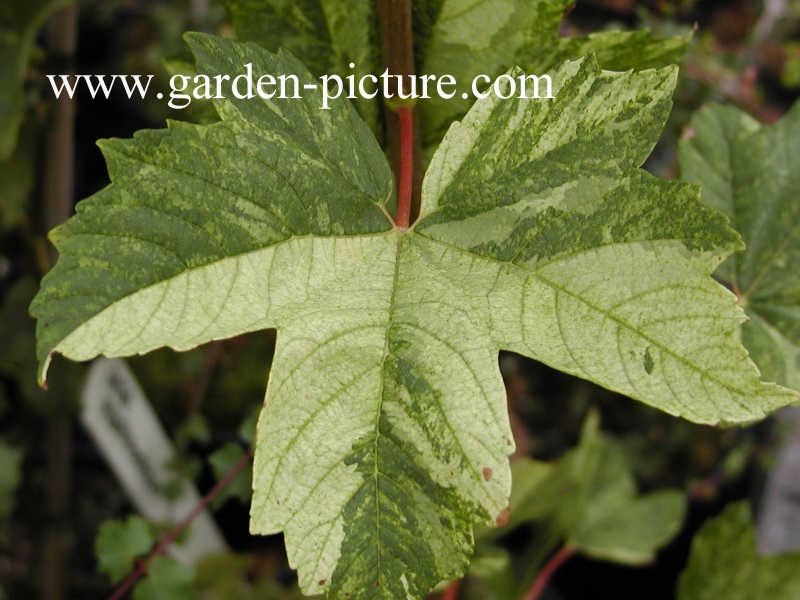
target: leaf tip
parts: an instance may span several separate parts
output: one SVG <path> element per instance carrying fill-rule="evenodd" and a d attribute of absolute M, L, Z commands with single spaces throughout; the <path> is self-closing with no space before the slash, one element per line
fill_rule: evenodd
<path fill-rule="evenodd" d="M 48 353 L 44 359 L 39 362 L 37 374 L 37 382 L 40 388 L 44 390 L 48 390 L 47 379 L 47 375 L 51 361 L 52 357 L 52 353 Z"/>

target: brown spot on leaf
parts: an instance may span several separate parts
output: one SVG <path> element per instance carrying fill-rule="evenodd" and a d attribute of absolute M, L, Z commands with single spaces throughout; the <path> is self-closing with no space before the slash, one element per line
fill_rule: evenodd
<path fill-rule="evenodd" d="M 482 472 L 483 477 L 485 481 L 489 481 L 491 479 L 493 472 L 491 468 L 487 467 L 483 467 Z"/>
<path fill-rule="evenodd" d="M 497 516 L 495 520 L 495 526 L 501 527 L 507 525 L 509 521 L 510 515 L 510 507 L 505 507 Z"/>
<path fill-rule="evenodd" d="M 324 586 L 327 582 L 327 580 L 326 579 L 322 579 L 318 581 L 318 585 L 320 586 Z"/>

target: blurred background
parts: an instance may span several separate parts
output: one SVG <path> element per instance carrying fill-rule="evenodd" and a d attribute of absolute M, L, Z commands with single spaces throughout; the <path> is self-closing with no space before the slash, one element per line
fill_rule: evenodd
<path fill-rule="evenodd" d="M 74 203 L 103 187 L 109 179 L 96 142 L 98 138 L 131 136 L 138 129 L 163 127 L 166 118 L 203 122 L 215 118 L 210 106 L 197 102 L 184 111 L 169 110 L 164 101 L 131 99 L 118 91 L 108 99 L 92 99 L 84 86 L 73 102 L 55 102 L 45 73 L 156 74 L 155 88 L 166 89 L 170 73 L 183 72 L 190 57 L 179 35 L 188 29 L 235 35 L 224 8 L 213 0 L 84 0 L 77 3 L 5 0 L 0 8 L 0 127 L 19 131 L 3 139 L 5 157 L 0 162 L 0 584 L 7 599 L 105 598 L 115 589 L 107 566 L 100 569 L 94 545 L 103 524 L 124 522 L 139 511 L 79 417 L 88 367 L 56 360 L 47 392 L 35 386 L 34 324 L 26 312 L 39 280 L 56 259 L 44 233 L 71 215 Z M 577 444 L 582 424 L 591 408 L 599 411 L 603 429 L 625 451 L 643 492 L 667 486 L 685 490 L 691 501 L 682 531 L 648 567 L 632 568 L 575 557 L 555 575 L 556 598 L 586 598 L 613 592 L 613 598 L 670 598 L 697 526 L 731 500 L 749 498 L 757 504 L 779 448 L 793 435 L 790 421 L 771 419 L 752 427 L 726 430 L 689 424 L 516 355 L 502 355 L 501 360 L 519 455 L 552 461 Z M 737 105 L 767 124 L 780 118 L 800 93 L 800 2 L 793 0 L 737 1 L 685 0 L 579 0 L 562 21 L 561 35 L 616 29 L 649 28 L 661 36 L 694 34 L 682 66 L 672 119 L 647 167 L 664 178 L 677 175 L 675 149 L 693 111 L 711 100 Z M 164 350 L 126 361 L 174 445 L 174 454 L 163 468 L 171 483 L 158 488 L 165 498 L 178 497 L 187 479 L 203 495 L 247 453 L 255 412 L 260 408 L 274 347 L 274 333 L 264 332 L 216 343 L 181 354 Z M 138 590 L 138 598 L 298 598 L 295 577 L 287 565 L 281 537 L 253 537 L 248 534 L 249 483 L 247 467 L 209 507 L 227 551 L 168 572 L 158 592 Z M 532 526 L 516 530 L 501 543 L 514 554 L 541 561 L 531 549 L 541 541 L 541 531 Z M 145 519 L 144 546 L 174 525 Z"/>

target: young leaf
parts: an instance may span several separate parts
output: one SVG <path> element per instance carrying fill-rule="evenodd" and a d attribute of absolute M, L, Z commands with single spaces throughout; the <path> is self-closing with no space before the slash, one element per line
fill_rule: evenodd
<path fill-rule="evenodd" d="M 253 533 L 284 533 L 289 558 L 306 593 L 326 593 L 333 598 L 420 598 L 437 583 L 461 576 L 473 547 L 472 527 L 504 516 L 510 484 L 507 455 L 514 449 L 497 358 L 500 348 L 517 351 L 667 410 L 703 422 L 748 420 L 795 399 L 795 394 L 761 381 L 735 335 L 742 316 L 732 295 L 708 276 L 740 242 L 721 216 L 701 204 L 693 186 L 659 181 L 637 169 L 649 152 L 668 113 L 676 69 L 619 74 L 601 71 L 593 59 L 568 63 L 555 74 L 557 101 L 483 100 L 447 135 L 423 183 L 423 219 L 410 229 L 394 228 L 384 212 L 393 187 L 387 161 L 368 129 L 345 99 L 322 112 L 318 93 L 273 101 L 217 100 L 221 121 L 211 125 L 172 123 L 166 131 L 140 132 L 131 140 L 102 142 L 113 184 L 79 205 L 76 216 L 51 234 L 62 255 L 34 302 L 42 380 L 53 352 L 78 360 L 145 352 L 161 346 L 186 349 L 208 341 L 270 327 L 278 328 L 277 349 L 257 433 L 250 526 Z M 187 37 L 201 72 L 237 74 L 251 61 L 254 71 L 312 77 L 290 54 L 193 33 Z"/>
<path fill-rule="evenodd" d="M 746 501 L 729 505 L 722 514 L 704 525 L 693 541 L 688 564 L 678 581 L 678 600 L 751 600 L 759 598 L 774 600 L 794 600 L 800 597 L 800 553 L 796 552 L 781 555 L 761 556 L 757 554 L 755 532 L 751 520 L 750 510 Z"/>
<path fill-rule="evenodd" d="M 98 562 L 98 570 L 110 577 L 112 581 L 118 581 L 128 574 L 134 566 L 134 560 L 148 552 L 155 541 L 151 527 L 139 516 L 132 515 L 124 521 L 105 521 L 101 526 L 95 540 L 95 552 Z"/>
<path fill-rule="evenodd" d="M 561 481 L 568 483 L 566 489 L 562 489 L 562 503 L 558 511 L 558 518 L 565 533 L 567 543 L 579 552 L 595 558 L 633 565 L 642 564 L 652 561 L 656 551 L 673 538 L 683 524 L 686 502 L 682 492 L 675 490 L 661 490 L 638 497 L 632 470 L 621 448 L 605 440 L 600 432 L 597 419 L 591 416 L 585 424 L 580 445 L 561 460 L 554 487 Z"/>
<path fill-rule="evenodd" d="M 601 435 L 598 418 L 593 415 L 585 423 L 579 445 L 553 465 L 525 459 L 516 460 L 512 468 L 514 486 L 511 495 L 509 524 L 501 533 L 525 523 L 540 521 L 553 523 L 563 542 L 582 554 L 604 560 L 634 565 L 650 562 L 658 549 L 674 537 L 682 525 L 685 511 L 685 496 L 678 490 L 661 490 L 642 496 L 638 496 L 632 469 L 622 449 Z M 482 540 L 498 535 L 490 532 Z"/>
<path fill-rule="evenodd" d="M 162 555 L 154 558 L 149 562 L 146 578 L 137 584 L 132 595 L 132 600 L 191 600 L 195 598 L 191 585 L 194 577 L 194 573 L 191 567 L 181 564 L 171 557 Z"/>
<path fill-rule="evenodd" d="M 527 73 L 539 75 L 548 74 L 567 60 L 594 54 L 603 68 L 620 71 L 664 66 L 681 61 L 687 42 L 682 38 L 656 38 L 648 31 L 626 32 L 608 32 L 569 38 L 559 38 L 559 26 L 565 12 L 574 0 L 474 0 L 441 0 L 427 3 L 417 11 L 420 73 L 439 75 L 451 74 L 465 90 L 476 76 L 485 74 L 493 79 L 517 64 Z M 464 98 L 459 93 L 449 100 L 434 96 L 421 102 L 424 144 L 431 145 L 438 143 L 449 123 L 464 114 L 474 99 Z M 541 94 L 545 94 L 542 83 Z"/>
<path fill-rule="evenodd" d="M 780 122 L 770 127 L 763 127 L 748 115 L 732 107 L 711 106 L 696 113 L 690 124 L 695 135 L 680 145 L 679 154 L 682 178 L 702 184 L 704 202 L 728 214 L 732 224 L 742 235 L 747 246 L 745 252 L 732 256 L 718 270 L 719 276 L 729 282 L 736 292 L 750 320 L 741 328 L 743 342 L 766 377 L 800 391 L 800 248 L 800 103 L 796 105 Z"/>

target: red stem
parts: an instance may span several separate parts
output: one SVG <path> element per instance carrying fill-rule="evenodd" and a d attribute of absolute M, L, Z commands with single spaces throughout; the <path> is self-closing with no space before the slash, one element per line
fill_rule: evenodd
<path fill-rule="evenodd" d="M 397 109 L 400 127 L 400 171 L 398 185 L 397 214 L 396 221 L 397 226 L 404 229 L 408 228 L 410 224 L 411 206 L 414 169 L 414 125 L 413 108 L 409 106 L 402 106 Z"/>
<path fill-rule="evenodd" d="M 161 538 L 156 546 L 146 558 L 138 561 L 135 568 L 113 593 L 108 600 L 121 600 L 140 578 L 146 574 L 149 562 L 158 556 L 163 555 L 171 544 L 190 526 L 193 521 L 230 483 L 249 463 L 253 456 L 254 451 L 250 450 L 225 474 L 193 508 L 185 518 Z"/>
<path fill-rule="evenodd" d="M 457 600 L 458 595 L 461 585 L 461 580 L 455 580 L 446 588 L 442 595 L 441 600 Z"/>
<path fill-rule="evenodd" d="M 574 549 L 568 545 L 564 545 L 548 562 L 539 573 L 533 585 L 529 591 L 522 600 L 537 600 L 547 586 L 549 581 L 553 575 L 574 553 Z"/>

